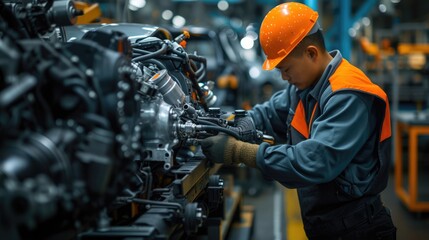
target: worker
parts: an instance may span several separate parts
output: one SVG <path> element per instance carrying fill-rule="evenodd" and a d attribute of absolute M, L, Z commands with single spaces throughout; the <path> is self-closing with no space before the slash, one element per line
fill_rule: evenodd
<path fill-rule="evenodd" d="M 277 181 L 286 187 L 297 189 L 304 229 L 308 239 L 396 239 L 396 228 L 393 224 L 389 210 L 383 205 L 380 195 L 387 185 L 391 146 L 391 133 L 389 104 L 385 92 L 371 81 L 363 72 L 343 58 L 339 50 L 327 52 L 324 40 L 318 21 L 318 13 L 304 4 L 292 2 L 286 2 L 275 7 L 267 13 L 260 27 L 260 42 L 266 56 L 263 66 L 264 70 L 277 69 L 289 84 L 285 89 L 276 93 L 266 102 L 253 107 L 249 115 L 256 128 L 275 137 L 277 145 L 247 143 L 225 134 L 220 134 L 204 139 L 201 143 L 203 151 L 207 158 L 217 163 L 232 164 L 243 163 L 250 167 L 258 168 L 264 175 Z"/>

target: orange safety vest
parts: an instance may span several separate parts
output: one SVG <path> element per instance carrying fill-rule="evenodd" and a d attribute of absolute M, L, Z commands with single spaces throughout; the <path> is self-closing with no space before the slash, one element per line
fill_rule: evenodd
<path fill-rule="evenodd" d="M 384 110 L 385 112 L 380 138 L 380 142 L 392 136 L 391 135 L 390 110 L 387 95 L 379 86 L 371 82 L 367 76 L 360 70 L 352 65 L 347 60 L 343 59 L 340 65 L 329 79 L 331 87 L 333 93 L 343 90 L 355 90 L 373 95 L 383 100 L 386 106 Z M 302 102 L 300 99 L 294 113 L 295 114 L 290 125 L 306 139 L 310 137 L 311 125 L 315 118 L 316 110 L 320 104 L 316 103 L 312 111 L 310 122 L 307 124 L 305 116 L 305 110 Z"/>

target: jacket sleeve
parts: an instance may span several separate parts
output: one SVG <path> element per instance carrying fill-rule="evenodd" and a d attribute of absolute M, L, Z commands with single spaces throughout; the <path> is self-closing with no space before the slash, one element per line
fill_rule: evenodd
<path fill-rule="evenodd" d="M 275 93 L 270 99 L 262 104 L 257 104 L 248 112 L 254 121 L 256 128 L 271 136 L 275 138 L 276 142 L 281 143 L 286 141 L 287 128 L 286 125 L 287 119 L 290 109 L 290 99 L 291 93 L 296 90 L 292 85 L 288 85 L 285 89 Z"/>
<path fill-rule="evenodd" d="M 301 142 L 296 145 L 289 145 L 285 144 L 273 146 L 264 143 L 260 145 L 257 155 L 257 165 L 265 175 L 277 180 L 285 186 L 291 188 L 303 187 L 307 186 L 331 181 L 343 171 L 366 142 L 372 132 L 375 128 L 374 121 L 374 117 L 371 113 L 371 105 L 373 100 L 370 96 L 358 93 L 346 92 L 337 93 L 330 97 L 321 114 L 314 122 L 312 126 L 310 138 Z"/>

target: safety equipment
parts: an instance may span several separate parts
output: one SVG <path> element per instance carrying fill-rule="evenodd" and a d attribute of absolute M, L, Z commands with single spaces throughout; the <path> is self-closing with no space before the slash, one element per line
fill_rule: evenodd
<path fill-rule="evenodd" d="M 264 62 L 262 68 L 265 70 L 271 70 L 277 66 L 298 44 L 305 36 L 315 32 L 319 29 L 319 25 L 317 24 L 318 13 L 307 6 L 303 4 L 294 2 L 289 2 L 278 5 L 268 12 L 261 25 L 260 32 L 260 43 L 267 58 Z"/>
<path fill-rule="evenodd" d="M 245 142 L 236 139 L 226 134 L 220 133 L 221 134 L 204 139 L 200 142 L 203 152 L 207 158 L 213 162 L 218 163 L 222 163 L 228 165 L 232 165 L 242 163 L 250 167 L 256 168 L 256 157 L 259 145 Z"/>
<path fill-rule="evenodd" d="M 253 120 L 248 114 L 246 110 L 240 109 L 236 109 L 234 113 L 234 126 L 227 127 L 232 130 L 240 134 L 240 140 L 247 142 L 254 143 L 256 143 L 262 138 L 258 137 L 258 132 L 256 128 Z"/>

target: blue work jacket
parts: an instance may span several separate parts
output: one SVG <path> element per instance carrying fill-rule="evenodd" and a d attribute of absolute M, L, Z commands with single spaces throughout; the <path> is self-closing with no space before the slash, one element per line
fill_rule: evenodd
<path fill-rule="evenodd" d="M 257 128 L 275 137 L 277 144 L 272 146 L 266 143 L 259 145 L 257 156 L 257 165 L 264 175 L 277 181 L 289 188 L 297 188 L 304 226 L 307 232 L 314 225 L 325 223 L 340 217 L 378 195 L 387 186 L 388 166 L 390 162 L 391 134 L 389 102 L 383 90 L 371 82 L 365 74 L 344 59 L 339 51 L 331 51 L 333 58 L 316 84 L 310 88 L 301 91 L 292 85 L 272 96 L 269 101 L 255 106 L 250 112 Z"/>

